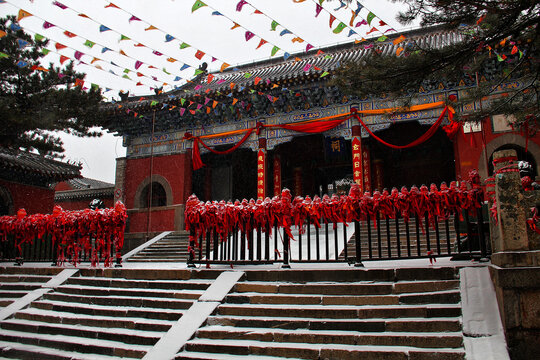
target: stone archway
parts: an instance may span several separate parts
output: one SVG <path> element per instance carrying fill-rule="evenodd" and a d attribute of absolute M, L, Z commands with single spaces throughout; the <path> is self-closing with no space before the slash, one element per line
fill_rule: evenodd
<path fill-rule="evenodd" d="M 136 191 L 134 199 L 134 205 L 140 208 L 147 207 L 145 206 L 146 198 L 145 200 L 146 191 L 147 187 L 153 183 L 157 183 L 162 187 L 165 192 L 166 199 L 165 202 L 165 206 L 169 206 L 173 204 L 173 196 L 172 189 L 168 181 L 162 175 L 155 174 L 150 177 L 145 178 L 139 185 Z"/>
<path fill-rule="evenodd" d="M 526 146 L 524 137 L 518 134 L 512 133 L 508 133 L 498 137 L 487 144 L 486 149 L 488 159 L 492 156 L 494 151 L 495 151 L 502 146 L 509 144 L 514 144 L 519 146 L 523 148 Z M 540 147 L 535 143 L 529 139 L 528 146 L 528 152 L 533 156 L 536 163 L 537 164 L 536 173 L 540 175 Z M 488 170 L 486 167 L 486 162 L 485 153 L 486 152 L 482 151 L 478 163 L 478 169 L 479 173 L 482 178 L 488 178 Z"/>

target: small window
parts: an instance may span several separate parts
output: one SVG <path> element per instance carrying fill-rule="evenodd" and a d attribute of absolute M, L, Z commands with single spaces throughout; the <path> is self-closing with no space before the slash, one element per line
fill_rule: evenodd
<path fill-rule="evenodd" d="M 146 186 L 143 190 L 141 196 L 141 201 L 140 208 L 157 207 L 166 206 L 167 202 L 167 198 L 165 189 L 160 183 L 156 182 L 152 182 L 152 183 Z"/>

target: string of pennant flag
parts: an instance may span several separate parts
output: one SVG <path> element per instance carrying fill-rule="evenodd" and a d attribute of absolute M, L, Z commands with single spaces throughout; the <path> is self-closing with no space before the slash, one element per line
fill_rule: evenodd
<path fill-rule="evenodd" d="M 233 96 L 232 90 L 242 91 L 246 90 L 253 94 L 257 94 L 266 98 L 271 102 L 277 101 L 278 97 L 271 94 L 231 83 L 228 96 L 232 100 L 222 101 L 217 100 L 210 95 L 211 85 L 224 83 L 225 79 L 209 74 L 205 77 L 206 83 L 197 84 L 192 91 L 184 90 L 192 100 L 171 95 L 175 102 L 168 100 L 161 101 L 153 100 L 149 102 L 152 107 L 159 106 L 163 109 L 173 110 L 177 108 L 182 117 L 187 111 L 193 114 L 199 111 L 205 111 L 209 113 L 219 105 L 233 108 L 238 105 L 245 108 L 246 104 Z M 133 82 L 138 86 L 147 86 L 154 91 L 154 87 L 143 84 L 141 80 L 145 79 L 159 82 L 162 87 L 170 83 L 163 81 L 154 76 L 146 74 L 143 68 L 160 70 L 153 66 L 127 54 L 122 50 L 114 50 L 91 40 L 81 37 L 84 41 L 82 45 L 92 49 L 96 46 L 102 46 L 102 53 L 108 52 L 120 54 L 124 58 L 128 59 L 134 66 L 126 67 L 117 65 L 114 61 L 105 60 L 80 51 L 57 42 L 54 47 L 56 51 L 47 48 L 42 51 L 52 52 L 60 56 L 60 62 L 76 59 L 80 64 L 93 67 L 103 71 L 108 71 L 101 67 L 102 62 L 115 67 L 119 73 L 109 70 L 111 74 Z M 348 28 L 352 30 L 364 25 L 372 28 L 367 33 L 378 31 L 377 26 L 384 30 L 388 25 L 356 0 L 356 7 L 351 7 L 351 19 L 347 25 L 322 6 L 324 0 L 311 0 L 316 6 L 316 18 L 324 11 L 330 15 L 329 23 L 331 30 L 336 20 L 341 23 L 331 31 L 337 34 Z M 239 12 L 245 11 L 246 7 L 251 6 L 254 10 L 252 14 L 266 16 L 271 22 L 271 31 L 277 31 L 281 30 L 282 36 L 292 36 L 291 42 L 304 42 L 304 40 L 252 5 L 246 0 L 240 0 L 235 8 Z M 144 23 L 147 31 L 153 30 L 162 32 L 165 36 L 165 42 L 178 41 L 180 50 L 187 49 L 190 45 L 127 12 L 114 4 L 110 2 L 105 8 L 121 10 L 129 16 L 128 23 Z M 95 22 L 99 27 L 99 32 L 112 31 L 119 35 L 119 42 L 126 41 L 135 41 L 86 15 L 79 12 L 55 0 L 52 4 L 63 10 L 70 10 L 79 16 Z M 67 29 L 59 27 L 20 8 L 18 21 L 30 16 L 34 16 L 44 21 L 42 26 L 45 30 L 56 27 L 62 30 L 64 35 L 69 38 L 80 37 Z M 265 82 L 270 90 L 281 88 L 284 92 L 289 90 L 275 83 L 257 76 L 253 76 L 250 72 L 245 72 L 243 76 L 247 79 L 253 78 L 253 87 Z M 260 39 L 258 48 L 269 42 L 253 32 L 248 36 L 249 30 L 231 18 L 227 18 L 238 26 L 232 28 L 242 28 L 246 33 L 246 43 L 257 35 Z M 319 71 L 319 77 L 325 77 L 331 73 L 327 70 L 319 68 L 307 59 L 302 70 L 307 73 L 311 70 Z M 377 43 L 383 44 L 389 40 L 384 33 L 394 29 L 389 28 L 378 38 L 363 45 L 365 49 L 374 48 Z M 193 13 L 204 7 L 213 10 L 213 15 L 225 15 L 215 13 L 219 11 L 207 5 L 200 0 L 196 0 L 191 9 Z M 201 60 L 207 56 L 212 57 L 212 61 L 222 61 L 198 49 L 192 48 L 195 52 L 195 58 Z M 408 41 L 403 34 L 391 41 L 395 46 Z M 133 46 L 149 48 L 157 57 L 165 55 L 156 50 L 141 43 L 137 43 Z M 486 45 L 486 49 L 495 53 L 499 61 L 504 61 L 506 56 L 497 52 Z M 73 50 L 74 54 L 70 57 L 59 52 L 67 48 Z M 167 80 L 172 83 L 189 80 L 177 76 L 172 80 Z M 511 54 L 519 53 L 521 59 L 522 53 L 514 43 Z M 396 55 L 400 56 L 407 46 L 401 46 L 396 49 Z M 340 5 L 334 11 L 345 9 L 349 6 L 340 0 Z M 278 48 L 272 56 L 279 51 L 283 51 L 285 61 L 290 57 L 286 51 Z M 136 117 L 143 116 L 127 108 L 126 112 Z M 315 56 L 332 57 L 319 50 Z M 185 62 L 180 71 L 193 67 Z M 162 73 L 174 77 L 167 69 L 163 67 Z M 367 40 L 363 37 L 354 41 L 358 44 Z M 223 62 L 221 72 L 231 65 Z M 202 74 L 204 70 L 196 69 L 194 76 Z M 76 85 L 84 88 L 84 82 L 80 79 Z M 46 69 L 38 66 L 33 70 L 46 71 Z M 84 61 L 82 56 L 90 56 L 91 60 Z M 129 76 L 132 72 L 138 79 L 133 80 Z M 21 61 L 17 64 L 22 67 L 28 65 Z M 294 3 L 301 3 L 307 0 L 293 0 Z M 27 46 L 22 39 L 18 46 Z M 44 35 L 36 34 L 37 38 L 45 39 Z M 0 53 L 0 58 L 9 56 L 8 54 Z M 311 50 L 312 46 L 307 44 L 306 51 Z M 216 96 L 225 95 L 216 90 Z M 90 83 L 90 87 L 97 87 L 97 84 Z M 179 61 L 171 57 L 171 63 Z M 294 61 L 301 61 L 301 59 L 295 56 Z M 148 100 L 142 96 L 139 101 Z M 0 0 L 1 4 L 10 1 Z M 275 50 L 276 45 L 269 43 Z M 10 26 L 20 26 L 14 23 Z M 124 107 L 118 103 L 118 108 Z M 261 45 L 262 40 L 267 41 Z M 0 37 L 5 35 L 0 32 Z M 112 90 L 106 87 L 106 91 Z"/>

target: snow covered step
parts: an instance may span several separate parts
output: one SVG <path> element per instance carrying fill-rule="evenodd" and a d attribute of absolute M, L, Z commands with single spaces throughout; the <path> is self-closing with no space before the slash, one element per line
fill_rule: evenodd
<path fill-rule="evenodd" d="M 114 306 L 125 306 L 150 308 L 171 309 L 188 309 L 196 299 L 182 300 L 176 300 L 177 298 L 148 297 L 143 294 L 139 296 L 93 296 L 77 295 L 55 292 L 53 293 L 44 294 L 43 299 L 48 300 L 68 302 L 72 303 L 77 302 L 83 304 L 105 305 Z"/>
<path fill-rule="evenodd" d="M 136 358 L 142 358 L 151 347 L 146 345 L 127 344 L 117 341 L 96 339 L 92 338 L 84 338 L 84 342 L 80 337 L 63 335 L 53 335 L 37 333 L 28 333 L 19 331 L 7 330 L 3 330 L 0 334 L 0 341 L 21 344 L 25 344 L 47 348 L 59 349 L 65 351 L 121 357 Z"/>
<path fill-rule="evenodd" d="M 0 283 L 0 291 L 11 290 L 15 290 L 27 292 L 31 291 L 38 288 L 42 287 L 43 283 L 23 282 L 19 283 L 11 282 L 9 283 Z"/>
<path fill-rule="evenodd" d="M 98 287 L 90 287 L 66 285 L 56 288 L 57 292 L 68 294 L 90 296 L 109 296 L 113 297 L 116 296 L 149 297 L 168 299 L 179 299 L 186 298 L 192 300 L 199 297 L 201 294 L 186 291 L 178 290 L 150 289 L 137 289 Z"/>
<path fill-rule="evenodd" d="M 274 317 L 270 318 L 245 316 L 211 316 L 207 321 L 208 326 L 217 325 L 254 328 L 293 329 L 326 330 L 341 330 L 365 332 L 383 332 L 387 331 L 398 332 L 456 332 L 461 331 L 461 321 L 459 317 L 441 318 L 436 317 L 427 319 L 423 318 L 389 319 L 382 318 L 362 319 L 324 319 L 308 318 Z"/>
<path fill-rule="evenodd" d="M 289 282 L 285 283 L 275 282 L 253 281 L 249 281 L 238 283 L 235 287 L 236 292 L 283 293 L 311 294 L 326 295 L 372 295 L 373 293 L 384 294 L 418 293 L 459 289 L 459 280 L 442 280 L 440 281 L 416 281 L 388 282 L 355 282 L 343 284 L 344 283 L 323 283 L 311 282 L 310 284 Z"/>
<path fill-rule="evenodd" d="M 244 359 L 247 360 L 279 360 L 284 358 L 282 357 L 268 356 L 249 354 L 251 355 L 235 355 L 225 354 L 211 353 L 197 352 L 183 351 L 180 353 L 178 353 L 175 359 L 180 360 L 240 360 Z"/>
<path fill-rule="evenodd" d="M 43 322 L 54 324 L 63 324 L 78 325 L 109 328 L 119 328 L 149 331 L 167 331 L 176 321 L 153 319 L 147 319 L 135 317 L 122 317 L 122 318 L 111 316 L 96 316 L 84 314 L 77 314 L 69 312 L 65 312 L 46 310 L 31 307 L 20 311 L 14 315 L 14 319 L 20 319 Z"/>
<path fill-rule="evenodd" d="M 226 303 L 242 304 L 240 303 L 263 304 L 302 304 L 341 305 L 396 305 L 400 303 L 414 304 L 441 303 L 456 303 L 460 301 L 460 294 L 458 290 L 451 291 L 424 293 L 415 293 L 403 295 L 324 295 L 295 295 L 277 294 L 277 295 L 253 292 L 246 292 L 230 294 L 226 298 Z"/>
<path fill-rule="evenodd" d="M 85 304 L 65 302 L 40 300 L 32 303 L 31 306 L 38 309 L 48 310 L 62 312 L 67 312 L 75 314 L 83 314 L 97 316 L 107 316 L 120 318 L 120 317 L 153 319 L 168 320 L 174 321 L 179 319 L 183 315 L 184 311 L 176 309 L 156 309 L 141 307 L 108 306 L 104 306 L 92 304 Z"/>
<path fill-rule="evenodd" d="M 19 274 L 0 274 L 0 284 L 11 283 L 22 283 L 26 282 L 35 283 L 45 283 L 50 280 L 52 276 L 44 275 Z"/>
<path fill-rule="evenodd" d="M 102 287 L 137 289 L 143 289 L 147 288 L 152 289 L 165 289 L 169 291 L 174 290 L 205 290 L 211 283 L 211 281 L 199 280 L 168 280 L 152 279 L 152 281 L 146 280 L 127 279 L 117 278 L 93 277 L 83 276 L 85 277 L 74 277 L 70 278 L 67 284 L 72 285 L 93 286 Z"/>
<path fill-rule="evenodd" d="M 261 305 L 257 304 L 241 305 L 224 304 L 219 306 L 217 313 L 220 315 L 237 315 L 267 317 L 280 316 L 291 317 L 341 319 L 364 318 L 394 318 L 423 317 L 427 318 L 434 317 L 456 317 L 461 315 L 461 306 L 452 304 L 444 305 L 399 305 L 377 306 L 335 306 L 313 305 L 298 305 L 290 304 L 285 307 L 280 305 L 268 304 Z"/>
<path fill-rule="evenodd" d="M 17 331 L 21 331 L 29 333 L 33 332 L 43 334 L 62 335 L 75 336 L 83 338 L 89 338 L 118 341 L 131 344 L 150 345 L 154 345 L 163 334 L 163 332 L 151 331 L 139 331 L 131 329 L 96 327 L 80 325 L 60 324 L 52 324 L 44 322 L 24 320 L 22 319 L 15 319 L 13 320 L 5 320 L 0 325 L 1 329 Z"/>
<path fill-rule="evenodd" d="M 445 348 L 435 349 L 426 349 L 404 346 L 351 345 L 332 344 L 318 343 L 320 344 L 304 343 L 272 342 L 237 339 L 233 340 L 203 339 L 193 339 L 186 344 L 185 350 L 202 352 L 248 356 L 252 354 L 286 358 L 305 359 L 361 359 L 416 360 L 432 359 L 451 360 L 464 359 L 464 351 L 460 349 L 449 349 Z M 177 355 L 182 356 L 181 352 Z"/>
<path fill-rule="evenodd" d="M 319 282 L 353 283 L 363 281 L 391 282 L 414 281 L 422 281 L 433 280 L 438 281 L 458 279 L 458 269 L 447 267 L 432 267 L 430 268 L 407 268 L 385 269 L 365 269 L 360 268 L 348 269 L 334 269 L 330 271 L 326 269 L 290 269 L 286 271 L 258 270 L 246 271 L 246 280 L 248 281 L 308 283 Z M 430 262 L 426 260 L 426 265 Z"/>
<path fill-rule="evenodd" d="M 253 292 L 277 294 L 277 293 L 292 294 L 308 294 L 331 295 L 369 295 L 392 294 L 392 283 L 349 283 L 345 284 L 335 283 L 311 283 L 307 284 L 299 283 L 281 283 L 259 282 L 249 282 L 243 282 L 236 285 L 234 290 L 237 292 Z"/>
<path fill-rule="evenodd" d="M 461 332 L 447 332 L 449 333 L 434 332 L 430 334 L 414 332 L 401 333 L 389 332 L 359 332 L 328 330 L 311 330 L 299 329 L 295 330 L 287 329 L 238 328 L 230 326 L 207 326 L 197 332 L 197 338 L 214 339 L 234 339 L 253 340 L 271 342 L 306 343 L 322 343 L 360 345 L 395 346 L 405 346 L 429 348 L 459 348 L 463 346 L 463 337 Z"/>
<path fill-rule="evenodd" d="M 43 360 L 47 359 L 62 360 L 114 360 L 116 357 L 94 354 L 86 354 L 73 351 L 66 351 L 38 346 L 0 341 L 0 355 L 5 357 L 7 359 L 38 359 Z"/>

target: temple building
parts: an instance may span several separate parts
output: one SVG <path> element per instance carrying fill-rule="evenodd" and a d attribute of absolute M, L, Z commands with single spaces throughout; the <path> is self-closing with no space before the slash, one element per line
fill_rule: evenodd
<path fill-rule="evenodd" d="M 20 208 L 24 208 L 27 214 L 38 213 L 51 213 L 55 204 L 55 191 L 54 187 L 57 183 L 80 177 L 81 167 L 50 159 L 38 154 L 16 150 L 0 149 L 0 215 L 14 215 Z"/>
<path fill-rule="evenodd" d="M 127 231 L 132 234 L 146 234 L 168 230 L 182 230 L 184 205 L 192 193 L 202 200 L 229 200 L 271 197 L 280 193 L 282 188 L 289 188 L 293 195 L 310 196 L 345 192 L 353 181 L 358 182 L 364 191 L 387 188 L 445 182 L 467 178 L 470 170 L 477 169 L 484 179 L 492 170 L 489 165 L 494 150 L 516 149 L 519 159 L 530 161 L 537 177 L 540 163 L 540 138 L 523 135 L 513 130 L 504 115 L 496 115 L 479 124 L 467 124 L 450 138 L 441 127 L 448 124 L 448 110 L 445 106 L 451 96 L 459 98 L 477 82 L 465 77 L 458 83 L 443 81 L 426 83 L 416 91 L 411 109 L 405 112 L 390 111 L 399 106 L 399 99 L 348 97 L 329 81 L 334 70 L 345 62 L 359 60 L 373 50 L 385 55 L 395 54 L 398 46 L 391 40 L 380 44 L 350 43 L 314 50 L 284 59 L 272 59 L 209 73 L 203 67 L 196 78 L 175 91 L 142 98 L 131 98 L 110 106 L 107 129 L 123 136 L 127 157 L 118 159 L 114 200 L 122 200 L 128 208 L 129 216 Z M 438 46 L 450 44 L 460 39 L 459 33 L 438 28 L 403 33 L 409 41 Z M 494 91 L 495 96 L 524 86 L 524 80 L 517 74 Z M 499 73 L 501 64 L 494 58 L 479 76 L 479 81 L 489 80 Z M 429 133 L 429 138 L 417 146 L 404 149 L 394 149 L 384 144 L 406 145 Z M 456 107 L 456 112 L 465 113 L 483 105 L 475 103 Z M 362 126 L 353 114 L 357 114 L 366 126 Z M 483 99 L 484 106 L 491 99 Z"/>

